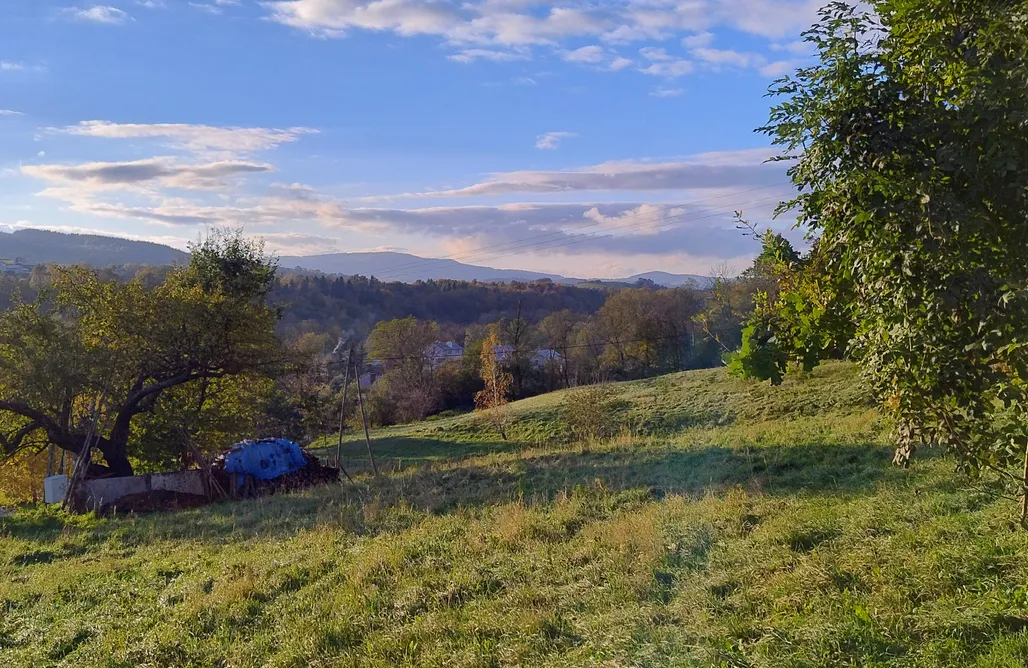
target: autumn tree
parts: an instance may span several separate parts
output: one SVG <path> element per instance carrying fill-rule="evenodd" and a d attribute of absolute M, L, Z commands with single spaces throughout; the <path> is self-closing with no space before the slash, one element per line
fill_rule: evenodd
<path fill-rule="evenodd" d="M 193 246 L 190 265 L 172 270 L 164 282 L 150 290 L 139 280 L 121 282 L 84 268 L 53 269 L 53 284 L 33 302 L 17 305 L 0 316 L 0 451 L 5 457 L 51 444 L 74 454 L 82 449 L 94 418 L 97 425 L 95 444 L 113 475 L 132 475 L 132 458 L 143 444 L 133 437 L 137 418 L 159 411 L 164 394 L 177 388 L 253 373 L 270 372 L 281 364 L 280 346 L 273 329 L 279 312 L 265 302 L 275 276 L 274 261 L 264 253 L 262 245 L 237 233 L 216 233 Z M 99 397 L 99 412 L 92 411 Z"/>
<path fill-rule="evenodd" d="M 511 374 L 503 370 L 498 359 L 498 351 L 500 347 L 500 339 L 494 327 L 483 343 L 481 355 L 481 377 L 486 387 L 475 396 L 476 410 L 481 411 L 501 436 L 503 440 L 507 440 L 506 428 L 509 421 L 508 398 L 513 382 L 513 378 Z"/>

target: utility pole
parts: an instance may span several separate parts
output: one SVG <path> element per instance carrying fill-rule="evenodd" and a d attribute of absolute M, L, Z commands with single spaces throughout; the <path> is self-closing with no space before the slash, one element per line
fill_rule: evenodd
<path fill-rule="evenodd" d="M 350 380 L 350 374 L 353 362 L 353 350 L 351 346 L 348 352 L 345 374 L 344 375 L 344 386 L 339 425 L 336 464 L 350 482 L 354 481 L 343 465 L 342 458 L 342 454 L 343 434 L 345 425 L 346 413 L 348 402 L 348 388 Z"/>
<path fill-rule="evenodd" d="M 360 380 L 360 375 L 358 367 L 354 364 L 354 374 L 357 380 L 357 390 L 358 398 L 366 440 L 367 448 L 369 456 L 375 476 L 377 477 L 379 473 L 372 448 L 368 423 Z"/>

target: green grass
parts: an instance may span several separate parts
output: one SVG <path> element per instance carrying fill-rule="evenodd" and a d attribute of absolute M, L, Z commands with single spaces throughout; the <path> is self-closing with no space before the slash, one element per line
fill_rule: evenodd
<path fill-rule="evenodd" d="M 511 443 L 501 443 L 475 415 L 375 432 L 374 446 L 388 474 L 298 494 L 147 517 L 77 518 L 46 510 L 24 510 L 0 520 L 0 666 L 1024 666 L 1028 649 L 1028 533 L 1012 530 L 1013 504 L 971 489 L 940 453 L 925 452 L 909 472 L 891 468 L 886 425 L 868 405 L 851 368 L 837 363 L 775 389 L 726 378 L 721 371 L 691 373 L 623 385 L 625 435 L 608 442 L 567 445 L 559 422 L 561 395 L 542 396 L 513 406 L 518 418 Z M 364 471 L 360 441 L 346 443 L 347 464 Z"/>

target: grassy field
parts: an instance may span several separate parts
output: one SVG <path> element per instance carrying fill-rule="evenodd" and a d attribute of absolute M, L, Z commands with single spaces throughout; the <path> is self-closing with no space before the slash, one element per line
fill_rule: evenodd
<path fill-rule="evenodd" d="M 559 393 L 516 404 L 511 443 L 500 442 L 477 416 L 456 417 L 373 433 L 385 476 L 370 477 L 361 441 L 346 442 L 346 464 L 361 472 L 356 483 L 323 487 L 303 494 L 221 505 L 173 514 L 105 519 L 26 509 L 0 519 L 0 666 L 1024 666 L 1028 645 L 1028 533 L 1012 529 L 1015 508 L 958 478 L 948 458 L 926 451 L 909 472 L 891 468 L 885 425 L 863 396 L 852 367 L 835 363 L 777 389 L 726 378 L 722 371 L 693 372 L 621 386 L 623 435 L 610 441 L 570 444 L 562 428 Z"/>

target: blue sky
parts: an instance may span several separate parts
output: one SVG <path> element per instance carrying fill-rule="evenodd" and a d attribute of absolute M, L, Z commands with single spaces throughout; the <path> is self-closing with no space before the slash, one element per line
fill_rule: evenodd
<path fill-rule="evenodd" d="M 703 273 L 724 262 L 741 268 L 755 248 L 734 229 L 733 210 L 766 222 L 776 200 L 789 192 L 782 167 L 761 164 L 773 153 L 753 129 L 767 121 L 767 84 L 810 58 L 799 34 L 815 20 L 819 1 L 795 0 L 433 0 L 269 0 L 101 0 L 101 4 L 44 0 L 4 0 L 0 5 L 0 230 L 33 227 L 112 234 L 183 246 L 211 226 L 243 226 L 282 255 L 388 249 L 502 267 L 519 267 L 580 276 L 611 277 L 652 270 Z"/>

